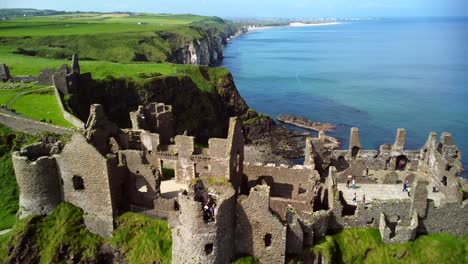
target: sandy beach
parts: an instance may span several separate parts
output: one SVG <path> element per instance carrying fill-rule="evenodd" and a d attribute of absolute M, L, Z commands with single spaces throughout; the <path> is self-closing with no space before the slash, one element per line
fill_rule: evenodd
<path fill-rule="evenodd" d="M 339 22 L 325 22 L 311 23 L 293 22 L 289 24 L 289 26 L 294 27 L 299 27 L 316 26 L 322 26 L 333 25 L 342 24 Z"/>

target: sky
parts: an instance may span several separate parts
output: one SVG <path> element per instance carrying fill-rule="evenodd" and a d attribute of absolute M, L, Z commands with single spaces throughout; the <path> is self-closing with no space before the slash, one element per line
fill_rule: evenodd
<path fill-rule="evenodd" d="M 331 17 L 441 17 L 468 16 L 468 0 L 116 0 L 112 1 L 86 0 L 73 1 L 63 0 L 0 0 L 0 8 L 26 8 L 49 9 L 69 11 L 96 11 L 101 12 L 124 11 L 154 13 L 187 13 L 234 18 L 238 17 L 243 18 L 251 17 L 264 18 L 308 18 Z"/>

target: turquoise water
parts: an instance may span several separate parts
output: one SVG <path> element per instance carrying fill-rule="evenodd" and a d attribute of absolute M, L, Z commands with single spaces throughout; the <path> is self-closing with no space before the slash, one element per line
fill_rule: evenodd
<path fill-rule="evenodd" d="M 250 106 L 258 111 L 274 117 L 281 113 L 301 115 L 316 121 L 328 122 L 338 125 L 337 130 L 330 134 L 342 139 L 343 146 L 347 146 L 350 126 L 360 127 L 361 141 L 366 149 L 377 149 L 380 144 L 394 142 L 396 129 L 402 127 L 407 130 L 407 149 L 418 149 L 424 144 L 430 131 L 451 132 L 455 141 L 465 155 L 464 165 L 468 170 L 468 19 L 411 19 L 399 20 L 387 19 L 375 21 L 357 21 L 336 25 L 305 27 L 288 27 L 250 32 L 232 40 L 225 50 L 224 66 L 232 72 L 238 89 Z"/>

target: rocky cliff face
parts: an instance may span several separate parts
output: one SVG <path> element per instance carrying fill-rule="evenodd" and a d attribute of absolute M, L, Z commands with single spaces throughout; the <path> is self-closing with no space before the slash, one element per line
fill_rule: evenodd
<path fill-rule="evenodd" d="M 260 114 L 249 107 L 236 88 L 232 75 L 224 69 L 220 68 L 197 67 L 193 66 L 186 75 L 153 77 L 139 81 L 122 78 L 110 78 L 103 80 L 94 80 L 80 84 L 79 91 L 71 96 L 68 105 L 80 119 L 86 120 L 89 114 L 89 105 L 96 103 L 102 104 L 108 117 L 122 128 L 131 127 L 129 112 L 137 109 L 138 105 L 143 105 L 153 102 L 162 102 L 173 106 L 177 134 L 187 133 L 196 137 L 199 143 L 206 144 L 209 138 L 218 137 L 225 137 L 228 126 L 229 117 L 239 116 L 244 123 L 244 134 L 247 144 L 261 145 L 265 151 L 288 158 L 296 158 L 303 155 L 304 139 L 303 134 L 298 132 L 289 130 L 283 126 L 276 124 L 274 120 L 267 116 Z M 201 89 L 200 85 L 212 87 L 209 91 Z M 203 85 L 199 82 L 203 78 Z"/>
<path fill-rule="evenodd" d="M 227 43 L 228 38 L 242 32 L 242 30 L 234 27 L 228 27 L 222 32 L 215 28 L 210 28 L 203 32 L 204 36 L 200 39 L 196 39 L 191 41 L 186 42 L 181 46 L 173 49 L 172 54 L 169 58 L 170 62 L 182 64 L 192 64 L 210 66 L 217 65 L 221 63 L 223 56 L 223 48 Z"/>

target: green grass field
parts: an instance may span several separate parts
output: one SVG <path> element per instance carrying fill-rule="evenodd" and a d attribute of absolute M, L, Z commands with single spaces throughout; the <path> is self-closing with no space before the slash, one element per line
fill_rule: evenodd
<path fill-rule="evenodd" d="M 52 87 L 43 86 L 35 84 L 22 84 L 19 88 L 11 89 L 0 89 L 0 104 L 5 105 L 10 109 L 14 109 L 18 113 L 28 117 L 39 121 L 45 119 L 52 122 L 52 124 L 64 127 L 74 128 L 72 127 L 74 126 L 64 119 L 60 109 L 59 103 L 55 95 Z"/>
<path fill-rule="evenodd" d="M 315 246 L 311 250 L 316 253 L 320 252 L 329 260 L 334 259 L 336 263 L 409 263 L 413 264 L 423 263 L 468 263 L 468 235 L 461 238 L 446 234 L 432 234 L 419 237 L 415 241 L 403 244 L 385 244 L 381 242 L 380 234 L 377 229 L 346 229 L 335 235 L 327 236 L 323 239 Z"/>
<path fill-rule="evenodd" d="M 53 88 L 49 88 L 51 89 L 43 90 L 26 94 L 18 98 L 10 107 L 15 109 L 17 113 L 19 113 L 39 121 L 44 118 L 48 123 L 64 127 L 74 128 L 71 124 L 63 118 L 57 99 L 54 94 Z"/>
<path fill-rule="evenodd" d="M 174 50 L 193 40 L 202 38 L 207 36 L 207 28 L 214 29 L 214 35 L 221 35 L 226 28 L 234 28 L 238 26 L 218 18 L 191 15 L 121 14 L 70 13 L 57 15 L 17 18 L 5 21 L 0 21 L 0 45 L 4 48 L 8 48 L 10 53 L 15 52 L 36 57 L 62 59 L 68 58 L 74 53 L 78 53 L 82 59 L 118 62 L 147 61 L 152 62 L 163 62 L 168 60 Z M 0 56 L 1 62 L 4 56 Z"/>

